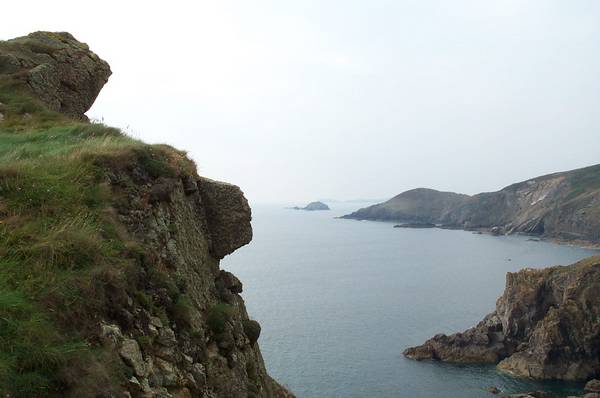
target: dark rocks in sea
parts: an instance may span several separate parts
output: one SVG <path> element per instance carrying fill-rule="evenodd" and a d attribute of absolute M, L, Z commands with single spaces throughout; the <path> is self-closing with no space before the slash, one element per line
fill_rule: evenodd
<path fill-rule="evenodd" d="M 315 211 L 319 211 L 330 210 L 330 209 L 328 205 L 324 203 L 319 201 L 315 201 L 310 203 L 304 207 L 300 207 L 296 206 L 291 209 L 298 210 Z"/>
<path fill-rule="evenodd" d="M 533 392 L 521 393 L 506 395 L 501 396 L 504 398 L 558 398 L 558 397 L 552 394 L 548 393 L 544 391 L 531 391 Z M 575 398 L 577 397 L 572 397 Z"/>
<path fill-rule="evenodd" d="M 431 228 L 435 228 L 437 224 L 429 223 L 406 223 L 402 224 L 398 224 L 394 225 L 394 228 L 412 228 L 416 229 Z"/>
<path fill-rule="evenodd" d="M 408 348 L 403 353 L 409 358 L 418 360 L 429 359 L 459 363 L 496 363 L 499 369 L 515 376 L 539 379 L 584 380 L 600 375 L 600 256 L 595 256 L 569 266 L 557 266 L 544 269 L 524 269 L 518 272 L 507 274 L 505 291 L 496 304 L 496 310 L 488 315 L 476 326 L 464 332 L 451 335 L 438 334 L 420 346 Z"/>

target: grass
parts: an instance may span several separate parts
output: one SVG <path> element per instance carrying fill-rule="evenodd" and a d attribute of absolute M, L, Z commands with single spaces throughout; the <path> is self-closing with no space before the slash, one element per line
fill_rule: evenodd
<path fill-rule="evenodd" d="M 600 165 L 595 165 L 572 172 L 568 181 L 569 181 L 571 187 L 571 191 L 567 197 L 566 201 L 573 199 L 581 195 L 600 189 Z"/>
<path fill-rule="evenodd" d="M 17 82 L 0 80 L 0 112 L 5 116 L 0 125 L 0 396 L 29 397 L 67 397 L 74 375 L 65 376 L 64 368 L 103 368 L 86 375 L 86 383 L 108 383 L 111 371 L 94 362 L 94 348 L 87 343 L 90 332 L 97 324 L 97 318 L 126 298 L 127 282 L 126 273 L 140 261 L 139 253 L 120 235 L 119 226 L 112 212 L 113 194 L 107 180 L 107 173 L 116 174 L 140 166 L 151 178 L 176 177 L 182 173 L 193 173 L 195 168 L 182 153 L 165 146 L 150 146 L 128 137 L 116 129 L 104 125 L 78 122 L 47 110 L 35 100 L 27 96 Z M 153 307 L 150 298 L 141 293 L 133 296 L 145 307 Z M 174 296 L 177 289 L 174 283 L 162 282 Z M 180 302 L 181 317 L 185 318 L 185 303 Z M 117 369 L 114 378 L 122 377 L 122 370 Z M 74 361 L 86 363 L 70 366 Z"/>
<path fill-rule="evenodd" d="M 225 331 L 226 323 L 230 320 L 233 313 L 233 307 L 227 304 L 223 303 L 218 303 L 210 309 L 208 314 L 207 321 L 207 325 L 209 329 L 213 334 L 218 335 Z"/>

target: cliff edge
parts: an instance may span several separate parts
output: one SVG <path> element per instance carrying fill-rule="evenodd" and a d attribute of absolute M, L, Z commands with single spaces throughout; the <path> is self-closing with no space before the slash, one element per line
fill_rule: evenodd
<path fill-rule="evenodd" d="M 0 42 L 0 326 L 0 395 L 10 397 L 292 397 L 291 393 L 268 376 L 259 348 L 260 324 L 249 318 L 240 294 L 244 286 L 234 275 L 219 268 L 219 260 L 252 240 L 251 210 L 239 187 L 201 177 L 184 153 L 165 145 L 148 145 L 123 135 L 118 129 L 86 122 L 85 114 L 111 74 L 108 64 L 67 33 L 37 32 L 23 38 Z"/>

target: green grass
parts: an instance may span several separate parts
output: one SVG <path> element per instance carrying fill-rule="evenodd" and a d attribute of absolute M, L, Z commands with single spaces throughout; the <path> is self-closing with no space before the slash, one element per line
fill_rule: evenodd
<path fill-rule="evenodd" d="M 107 180 L 107 173 L 118 174 L 139 166 L 153 178 L 178 176 L 182 173 L 194 172 L 195 167 L 182 153 L 165 146 L 149 146 L 128 137 L 118 130 L 104 125 L 78 122 L 49 111 L 25 94 L 20 86 L 14 82 L 0 81 L 0 112 L 5 116 L 0 125 L 0 396 L 29 397 L 66 397 L 72 379 L 78 378 L 73 369 L 93 367 L 94 349 L 86 342 L 91 330 L 97 326 L 98 317 L 107 312 L 113 301 L 126 300 L 127 280 L 126 274 L 140 262 L 140 250 L 124 241 L 112 211 L 113 194 Z M 144 306 L 153 308 L 150 298 L 141 293 L 133 296 Z M 107 369 L 102 369 L 96 382 L 87 375 L 86 383 L 101 383 L 105 383 Z M 171 294 L 178 293 L 174 283 L 162 280 Z M 64 368 L 71 369 L 69 377 L 65 376 Z M 181 301 L 181 312 L 185 318 L 184 305 Z M 84 362 L 69 366 L 73 361 Z"/>
<path fill-rule="evenodd" d="M 218 335 L 224 332 L 227 322 L 231 317 L 233 313 L 233 306 L 223 303 L 219 303 L 212 307 L 209 311 L 207 320 L 207 324 L 209 329 L 213 334 Z"/>
<path fill-rule="evenodd" d="M 595 165 L 578 170 L 572 173 L 569 177 L 569 182 L 571 187 L 571 191 L 565 200 L 571 200 L 581 195 L 600 189 L 600 165 Z"/>

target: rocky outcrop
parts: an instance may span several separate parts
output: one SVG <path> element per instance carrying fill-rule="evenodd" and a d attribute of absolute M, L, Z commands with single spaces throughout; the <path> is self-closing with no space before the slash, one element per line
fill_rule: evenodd
<path fill-rule="evenodd" d="M 206 206 L 207 225 L 211 236 L 211 252 L 216 258 L 220 259 L 242 246 L 249 243 L 252 239 L 251 216 L 250 208 L 246 199 L 241 191 L 237 186 L 221 182 L 214 181 L 207 178 L 199 178 L 197 185 L 202 200 Z"/>
<path fill-rule="evenodd" d="M 111 74 L 110 66 L 90 50 L 87 45 L 76 40 L 71 34 L 63 32 L 35 32 L 27 36 L 0 42 L 0 78 L 13 79 L 20 81 L 26 84 L 34 95 L 51 110 L 76 118 L 83 118 L 85 113 L 91 106 Z"/>
<path fill-rule="evenodd" d="M 116 347 L 123 362 L 132 372 L 126 391 L 135 397 L 292 397 L 290 393 L 268 376 L 256 341 L 260 332 L 259 324 L 249 318 L 241 295 L 242 283 L 233 274 L 219 269 L 219 259 L 251 240 L 250 209 L 240 189 L 235 186 L 195 176 L 153 178 L 139 163 L 125 163 L 116 168 L 112 165 L 109 180 L 115 197 L 124 198 L 115 207 L 119 219 L 143 254 L 143 266 L 135 275 L 137 290 L 129 299 L 112 309 L 113 316 L 99 323 L 100 339 L 106 348 Z M 160 194 L 150 201 L 158 186 Z M 249 330 L 253 325 L 258 332 Z"/>
<path fill-rule="evenodd" d="M 405 356 L 418 360 L 427 359 L 463 363 L 497 363 L 499 369 L 517 376 L 541 379 L 584 380 L 600 375 L 600 257 L 593 257 L 569 266 L 558 266 L 540 270 L 528 269 L 508 274 L 504 293 L 497 301 L 495 311 L 485 317 L 477 326 L 464 332 L 448 336 L 441 334 L 435 336 L 420 346 L 409 348 L 404 352 Z"/>

